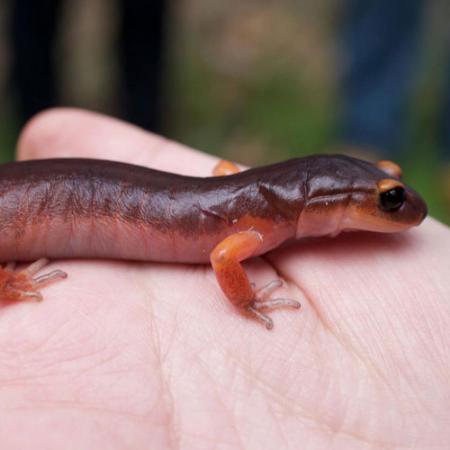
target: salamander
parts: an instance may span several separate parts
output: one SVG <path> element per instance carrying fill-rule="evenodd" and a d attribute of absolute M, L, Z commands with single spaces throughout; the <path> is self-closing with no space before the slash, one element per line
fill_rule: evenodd
<path fill-rule="evenodd" d="M 390 161 L 381 161 L 375 164 L 343 155 L 314 155 L 242 171 L 233 163 L 224 160 L 215 167 L 213 176 L 204 178 L 184 176 L 118 162 L 84 159 L 50 159 L 6 163 L 0 166 L 0 254 L 3 261 L 36 261 L 25 269 L 16 272 L 10 263 L 0 270 L 0 298 L 9 301 L 31 298 L 42 299 L 41 289 L 49 283 L 65 277 L 65 273 L 59 270 L 36 276 L 48 259 L 77 258 L 108 258 L 128 260 L 211 264 L 223 293 L 233 305 L 245 314 L 261 321 L 269 330 L 274 324 L 267 311 L 281 307 L 300 308 L 300 303 L 292 299 L 269 299 L 271 292 L 282 284 L 280 280 L 274 280 L 258 290 L 254 288 L 241 264 L 243 260 L 266 253 L 285 243 L 310 236 L 334 236 L 344 231 L 398 232 L 420 224 L 427 215 L 427 207 L 420 195 L 402 182 L 400 166 Z"/>

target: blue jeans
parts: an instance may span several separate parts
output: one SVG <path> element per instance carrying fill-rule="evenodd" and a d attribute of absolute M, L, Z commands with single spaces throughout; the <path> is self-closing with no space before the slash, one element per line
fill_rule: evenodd
<path fill-rule="evenodd" d="M 343 41 L 345 71 L 343 81 L 342 137 L 345 142 L 352 145 L 375 148 L 386 152 L 386 156 L 394 156 L 401 145 L 405 129 L 406 111 L 419 61 L 419 44 L 424 6 L 424 0 L 348 0 L 344 26 Z M 450 66 L 443 107 L 441 144 L 450 160 Z"/>

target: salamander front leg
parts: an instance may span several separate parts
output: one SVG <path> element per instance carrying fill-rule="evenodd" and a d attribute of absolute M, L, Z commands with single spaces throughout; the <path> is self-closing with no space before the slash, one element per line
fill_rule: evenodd
<path fill-rule="evenodd" d="M 226 160 L 220 160 L 216 165 L 213 170 L 213 175 L 216 176 L 225 176 L 235 174 L 240 172 L 240 168 L 234 163 L 230 161 Z"/>
<path fill-rule="evenodd" d="M 264 323 L 267 329 L 273 328 L 273 322 L 271 318 L 262 311 L 266 311 L 283 307 L 299 308 L 301 304 L 294 300 L 282 298 L 272 299 L 268 299 L 269 295 L 276 289 L 282 285 L 281 280 L 275 280 L 258 290 L 254 290 L 241 264 L 242 261 L 255 255 L 261 247 L 263 243 L 263 238 L 260 233 L 253 231 L 246 231 L 230 235 L 217 245 L 211 254 L 210 258 L 216 277 L 221 288 L 232 304 L 241 310 Z"/>
<path fill-rule="evenodd" d="M 14 263 L 8 263 L 4 268 L 0 267 L 0 301 L 5 302 L 9 302 L 33 299 L 40 301 L 43 299 L 42 295 L 39 291 L 44 287 L 53 282 L 66 278 L 67 274 L 60 270 L 55 270 L 35 277 L 33 276 L 49 263 L 47 259 L 40 259 L 21 271 L 14 271 Z"/>

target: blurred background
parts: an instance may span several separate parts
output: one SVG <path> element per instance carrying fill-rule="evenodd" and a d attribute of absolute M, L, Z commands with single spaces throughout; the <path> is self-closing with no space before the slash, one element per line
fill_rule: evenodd
<path fill-rule="evenodd" d="M 344 152 L 368 158 L 389 158 L 400 163 L 408 181 L 426 198 L 432 215 L 450 224 L 450 2 L 446 0 L 252 0 L 169 0 L 165 1 L 125 0 L 1 0 L 0 8 L 0 161 L 13 159 L 16 140 L 21 127 L 35 112 L 53 105 L 76 106 L 120 117 L 198 149 L 249 165 L 257 165 L 318 152 Z"/>

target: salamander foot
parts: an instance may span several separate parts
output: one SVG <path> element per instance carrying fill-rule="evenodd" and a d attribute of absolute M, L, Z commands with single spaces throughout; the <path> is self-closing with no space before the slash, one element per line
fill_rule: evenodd
<path fill-rule="evenodd" d="M 14 271 L 15 263 L 9 263 L 4 267 L 0 267 L 0 301 L 9 302 L 31 299 L 38 301 L 43 299 L 42 295 L 39 291 L 44 287 L 53 282 L 67 278 L 67 273 L 60 270 L 56 270 L 34 277 L 33 276 L 43 268 L 49 261 L 43 258 L 31 264 L 25 269 L 18 271 Z"/>
<path fill-rule="evenodd" d="M 286 298 L 280 298 L 268 299 L 269 295 L 276 289 L 282 286 L 282 280 L 277 279 L 270 282 L 261 288 L 255 291 L 255 299 L 247 308 L 248 312 L 263 323 L 269 330 L 273 328 L 273 320 L 268 315 L 261 312 L 286 307 L 298 309 L 302 306 L 298 301 Z"/>

